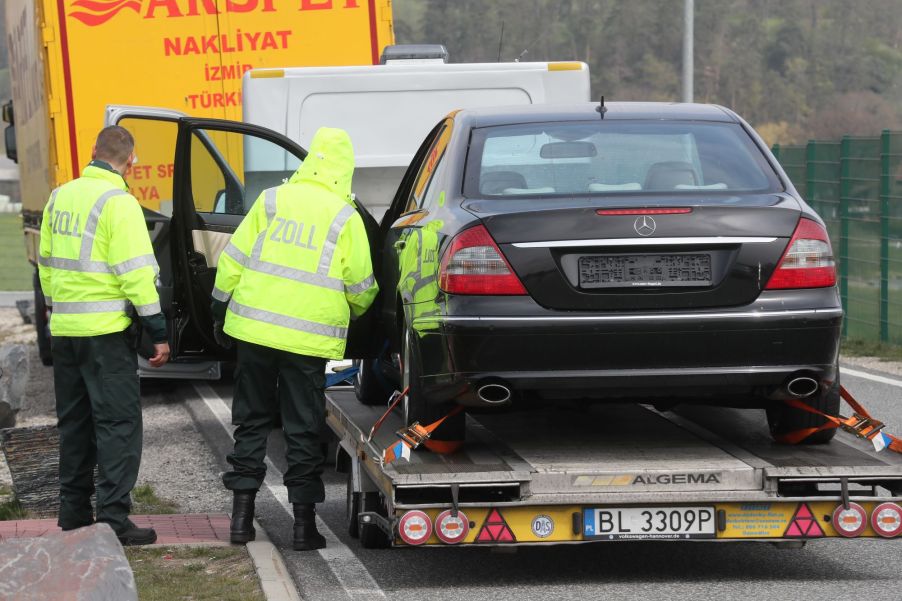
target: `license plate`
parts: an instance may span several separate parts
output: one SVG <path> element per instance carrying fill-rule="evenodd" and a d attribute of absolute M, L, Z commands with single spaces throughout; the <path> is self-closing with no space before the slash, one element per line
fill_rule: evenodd
<path fill-rule="evenodd" d="M 710 254 L 682 254 L 678 255 L 601 255 L 583 256 L 579 258 L 579 285 L 583 288 L 642 287 L 702 286 L 710 286 L 712 282 L 711 259 Z"/>
<path fill-rule="evenodd" d="M 583 513 L 583 533 L 586 538 L 597 538 L 613 540 L 631 540 L 654 539 L 669 540 L 711 538 L 716 536 L 715 512 L 713 507 L 629 507 L 627 508 L 595 508 L 585 509 Z"/>

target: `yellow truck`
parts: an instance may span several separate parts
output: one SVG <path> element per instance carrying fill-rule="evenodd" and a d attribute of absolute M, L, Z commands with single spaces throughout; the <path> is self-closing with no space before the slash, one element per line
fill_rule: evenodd
<path fill-rule="evenodd" d="M 104 123 L 107 104 L 165 106 L 191 116 L 237 120 L 242 117 L 242 75 L 253 69 L 286 66 L 333 66 L 378 64 L 382 48 L 393 43 L 391 0 L 5 0 L 13 99 L 3 107 L 7 154 L 20 165 L 25 243 L 29 260 L 35 264 L 42 211 L 51 189 L 77 176 L 90 159 L 93 140 Z M 171 215 L 173 171 L 172 141 L 162 136 L 158 126 L 134 120 L 132 124 L 138 163 L 125 174 L 133 193 L 147 210 L 167 216 Z M 50 361 L 43 297 L 35 277 L 36 316 L 42 360 Z"/>

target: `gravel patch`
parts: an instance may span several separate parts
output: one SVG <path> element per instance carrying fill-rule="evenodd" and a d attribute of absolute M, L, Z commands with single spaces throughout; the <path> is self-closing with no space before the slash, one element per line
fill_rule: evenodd
<path fill-rule="evenodd" d="M 862 356 L 841 356 L 841 362 L 850 366 L 891 374 L 897 376 L 902 376 L 902 362 L 884 360 L 878 357 Z"/>
<path fill-rule="evenodd" d="M 16 308 L 12 308 L 0 307 L 0 343 L 20 343 L 35 342 L 36 333 L 34 324 L 25 324 L 19 312 Z"/>
<path fill-rule="evenodd" d="M 212 453 L 197 430 L 191 417 L 181 401 L 174 400 L 178 395 L 168 395 L 158 392 L 145 392 L 142 398 L 144 421 L 144 449 L 138 482 L 150 484 L 159 497 L 174 502 L 185 513 L 227 512 L 231 510 L 231 493 L 224 488 L 219 474 L 220 470 Z"/>
<path fill-rule="evenodd" d="M 42 364 L 34 340 L 35 332 L 31 325 L 31 338 L 29 346 L 29 376 L 26 386 L 23 405 L 16 418 L 16 427 L 27 427 L 56 424 L 55 396 L 53 378 L 53 369 Z"/>

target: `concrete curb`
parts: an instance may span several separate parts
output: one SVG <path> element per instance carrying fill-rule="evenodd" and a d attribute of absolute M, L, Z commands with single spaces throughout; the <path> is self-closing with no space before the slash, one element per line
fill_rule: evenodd
<path fill-rule="evenodd" d="M 302 601 L 298 591 L 279 551 L 269 540 L 263 528 L 255 520 L 254 525 L 257 533 L 255 541 L 247 543 L 246 547 L 255 567 L 264 595 L 268 601 Z"/>
<path fill-rule="evenodd" d="M 21 300 L 27 300 L 34 301 L 34 291 L 27 290 L 25 291 L 0 291 L 0 307 L 5 308 L 16 308 L 16 301 Z"/>

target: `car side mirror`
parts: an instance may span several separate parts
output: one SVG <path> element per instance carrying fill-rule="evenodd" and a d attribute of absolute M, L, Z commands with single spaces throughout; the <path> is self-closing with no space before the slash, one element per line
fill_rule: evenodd
<path fill-rule="evenodd" d="M 5 128 L 4 137 L 7 157 L 11 160 L 17 163 L 17 150 L 15 133 L 13 103 L 11 99 L 6 104 L 2 105 L 2 119 L 9 125 Z"/>
<path fill-rule="evenodd" d="M 15 131 L 15 125 L 10 125 L 5 128 L 4 134 L 6 150 L 6 156 L 14 162 L 17 162 L 17 151 Z"/>

